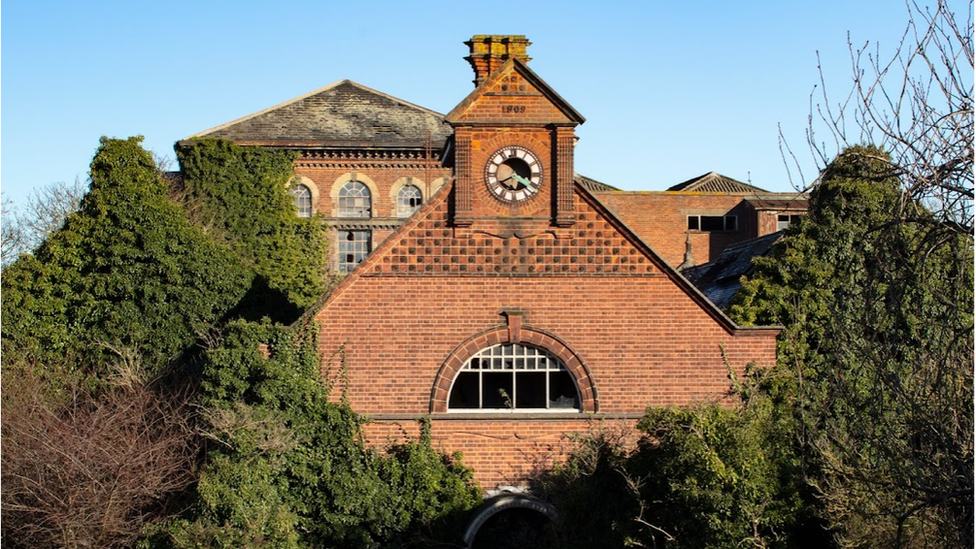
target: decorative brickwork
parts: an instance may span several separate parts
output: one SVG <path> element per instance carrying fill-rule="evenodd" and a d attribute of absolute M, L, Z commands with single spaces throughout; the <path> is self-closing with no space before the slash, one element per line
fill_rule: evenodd
<path fill-rule="evenodd" d="M 447 215 L 451 188 L 444 188 L 337 287 L 314 317 L 321 327 L 319 346 L 324 357 L 337 357 L 323 365 L 323 377 L 338 376 L 338 350 L 343 358 L 342 378 L 334 382 L 351 406 L 375 420 L 365 431 L 370 441 L 380 445 L 401 428 L 412 433 L 414 421 L 430 413 L 434 443 L 449 451 L 462 451 L 484 487 L 521 483 L 539 464 L 559 458 L 566 433 L 587 431 L 596 423 L 623 421 L 631 427 L 647 406 L 681 405 L 724 398 L 730 386 L 726 363 L 741 371 L 747 362 L 774 363 L 776 329 L 738 329 L 579 186 L 574 201 L 578 224 L 570 229 L 550 228 L 540 234 L 522 234 L 507 220 L 496 220 L 495 233 L 451 226 Z M 474 348 L 511 339 L 508 315 L 515 310 L 521 314 L 520 337 L 559 355 L 571 370 L 583 396 L 584 412 L 535 414 L 515 413 L 458 413 L 443 410 L 453 374 Z"/>
<path fill-rule="evenodd" d="M 484 488 L 521 484 L 566 457 L 569 433 L 613 429 L 636 440 L 635 424 L 648 406 L 685 405 L 728 398 L 730 367 L 740 373 L 747 363 L 773 364 L 778 329 L 739 328 L 672 267 L 684 260 L 687 240 L 698 264 L 714 258 L 726 244 L 752 238 L 772 225 L 775 213 L 803 205 L 770 203 L 758 189 L 715 174 L 689 182 L 679 192 L 627 193 L 574 174 L 575 128 L 585 119 L 529 68 L 525 36 L 476 35 L 467 43 L 478 86 L 445 117 L 347 80 L 198 135 L 298 151 L 295 172 L 312 193 L 312 207 L 351 241 L 374 251 L 360 263 L 354 249 L 343 261 L 351 271 L 303 321 L 317 322 L 322 376 L 333 389 L 332 394 L 371 419 L 362 431 L 368 443 L 380 445 L 419 435 L 419 419 L 430 417 L 432 442 L 444 451 L 460 451 Z M 338 189 L 354 179 L 369 188 L 369 213 L 338 209 Z M 492 370 L 511 370 L 511 399 L 484 380 L 502 378 Z M 398 210 L 398 191 L 408 187 L 424 204 L 412 215 L 416 197 Z M 503 356 L 488 368 L 477 353 L 496 345 Z M 706 183 L 743 192 L 699 192 Z M 343 203 L 355 209 L 356 197 L 347 189 Z"/>
<path fill-rule="evenodd" d="M 557 183 L 556 210 L 555 222 L 557 226 L 565 227 L 575 224 L 573 197 L 573 181 L 574 177 L 573 162 L 573 152 L 575 144 L 575 134 L 570 128 L 557 128 L 556 133 L 556 158 L 555 162 L 557 167 L 556 174 Z"/>
<path fill-rule="evenodd" d="M 442 276 L 446 274 L 466 276 L 577 276 L 581 275 L 620 276 L 624 275 L 661 276 L 661 270 L 611 222 L 582 200 L 576 201 L 576 225 L 569 229 L 552 228 L 546 224 L 521 223 L 517 220 L 483 220 L 475 230 L 453 227 L 449 221 L 447 200 L 442 200 L 417 222 L 408 224 L 387 251 L 364 266 L 368 275 L 395 275 Z"/>

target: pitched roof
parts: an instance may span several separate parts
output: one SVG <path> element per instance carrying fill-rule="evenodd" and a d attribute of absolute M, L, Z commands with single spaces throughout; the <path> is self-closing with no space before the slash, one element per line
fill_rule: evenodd
<path fill-rule="evenodd" d="M 587 190 L 581 182 L 574 187 L 577 200 L 576 213 L 586 219 L 603 221 L 609 228 L 604 235 L 614 246 L 597 245 L 586 254 L 597 261 L 576 262 L 567 257 L 554 259 L 543 251 L 543 261 L 525 262 L 503 256 L 500 261 L 494 254 L 466 255 L 467 261 L 436 261 L 430 254 L 438 254 L 442 250 L 451 250 L 450 255 L 467 246 L 469 240 L 466 236 L 461 243 L 450 229 L 448 200 L 454 185 L 444 185 L 412 216 L 386 239 L 336 286 L 328 292 L 294 324 L 307 323 L 353 286 L 361 277 L 394 276 L 511 276 L 515 277 L 538 276 L 542 277 L 617 276 L 642 276 L 662 274 L 684 291 L 686 295 L 730 334 L 741 332 L 778 332 L 782 327 L 739 327 L 690 281 L 663 259 Z M 511 234 L 521 242 L 524 238 L 526 245 L 514 244 L 516 253 L 532 253 L 532 242 L 551 239 L 552 234 L 524 235 Z M 441 234 L 441 245 L 436 247 L 421 247 L 421 241 L 432 234 Z M 601 256 L 610 257 L 609 253 L 624 258 L 620 263 L 599 260 Z M 609 251 L 614 247 L 635 249 L 636 255 Z M 485 232 L 482 236 L 488 240 L 507 240 Z M 581 253 L 583 246 L 567 248 L 569 254 Z M 558 255 L 565 252 L 554 246 L 551 253 Z"/>
<path fill-rule="evenodd" d="M 685 269 L 681 272 L 689 280 L 718 307 L 724 310 L 741 286 L 741 278 L 752 274 L 754 269 L 752 258 L 768 255 L 783 235 L 781 231 L 767 235 L 730 245 L 714 261 Z"/>
<path fill-rule="evenodd" d="M 600 182 L 577 173 L 574 176 L 574 181 L 591 192 L 608 192 L 617 191 L 621 190 L 610 185 Z"/>
<path fill-rule="evenodd" d="M 518 74 L 529 83 L 532 89 L 524 92 L 500 92 L 506 95 L 540 95 L 560 113 L 569 123 L 580 124 L 585 123 L 585 118 L 543 80 L 537 75 L 521 60 L 517 58 L 510 58 L 493 72 L 450 112 L 446 116 L 447 120 L 456 123 L 464 119 L 472 106 L 482 97 L 495 94 L 492 90 L 499 86 L 501 78 L 506 74 L 513 71 Z"/>
<path fill-rule="evenodd" d="M 329 146 L 422 147 L 429 142 L 433 148 L 440 148 L 452 133 L 451 127 L 444 122 L 444 115 L 418 106 L 351 81 L 343 80 L 313 92 L 236 120 L 196 134 L 189 138 L 214 137 L 228 139 L 239 143 L 279 146 Z"/>
<path fill-rule="evenodd" d="M 768 191 L 733 179 L 717 173 L 713 171 L 698 177 L 690 179 L 686 181 L 673 186 L 666 190 L 671 191 L 700 192 L 744 193 L 750 194 L 757 193 L 768 194 Z"/>

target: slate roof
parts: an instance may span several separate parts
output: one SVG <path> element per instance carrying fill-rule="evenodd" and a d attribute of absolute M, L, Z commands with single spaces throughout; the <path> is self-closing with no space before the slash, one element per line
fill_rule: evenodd
<path fill-rule="evenodd" d="M 452 129 L 444 120 L 444 115 L 424 108 L 348 80 L 341 81 L 262 111 L 196 134 L 189 138 L 210 137 L 224 138 L 243 144 L 255 144 L 275 146 L 345 146 L 399 148 L 423 147 L 429 142 L 433 148 L 440 149 L 452 133 Z"/>
<path fill-rule="evenodd" d="M 666 190 L 671 191 L 704 192 L 741 193 L 754 194 L 752 193 L 767 194 L 769 192 L 762 189 L 733 179 L 717 173 L 713 171 L 698 177 L 690 179 L 686 181 L 673 186 Z"/>
<path fill-rule="evenodd" d="M 741 277 L 751 275 L 754 269 L 752 262 L 753 257 L 767 256 L 783 235 L 782 231 L 734 244 L 725 248 L 716 260 L 711 262 L 685 269 L 681 273 L 688 279 L 717 306 L 724 310 L 741 286 Z"/>

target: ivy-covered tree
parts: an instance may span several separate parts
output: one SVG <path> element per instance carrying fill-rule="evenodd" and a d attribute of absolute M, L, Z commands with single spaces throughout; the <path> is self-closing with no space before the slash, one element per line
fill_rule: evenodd
<path fill-rule="evenodd" d="M 288 189 L 293 176 L 294 152 L 256 147 L 238 146 L 227 140 L 206 139 L 176 146 L 185 195 L 184 202 L 198 223 L 212 236 L 229 244 L 258 275 L 258 284 L 245 307 L 247 315 L 259 318 L 266 315 L 280 321 L 290 321 L 321 297 L 328 281 L 327 252 L 328 239 L 325 224 L 317 218 L 304 219 L 297 216 Z"/>
<path fill-rule="evenodd" d="M 168 198 L 168 186 L 164 183 L 151 155 L 140 146 L 141 138 L 103 139 L 91 164 L 91 187 L 78 208 L 32 255 L 24 255 L 4 270 L 2 280 L 2 335 L 5 366 L 16 362 L 46 366 L 67 364 L 95 370 L 117 351 L 137 352 L 151 375 L 159 372 L 189 348 L 237 304 L 247 290 L 252 276 L 230 250 L 214 242 L 189 222 L 184 211 Z"/>
<path fill-rule="evenodd" d="M 973 236 L 956 230 L 931 230 L 941 224 L 921 205 L 905 197 L 900 179 L 883 151 L 873 147 L 853 147 L 831 162 L 811 194 L 809 216 L 790 228 L 774 255 L 756 260 L 756 269 L 730 308 L 730 315 L 740 323 L 780 324 L 786 327 L 779 341 L 779 364 L 793 381 L 781 395 L 786 406 L 795 406 L 799 440 L 812 458 L 806 465 L 807 480 L 819 490 L 826 514 L 844 547 L 971 547 L 973 540 Z"/>
<path fill-rule="evenodd" d="M 816 516 L 814 501 L 799 472 L 800 460 L 790 432 L 794 421 L 769 395 L 769 386 L 780 383 L 771 372 L 749 369 L 747 381 L 735 388 L 736 402 L 730 406 L 707 402 L 688 407 L 650 408 L 637 425 L 642 435 L 635 450 L 628 451 L 624 440 L 605 432 L 583 438 L 574 453 L 543 482 L 558 511 L 566 548 L 652 547 L 682 549 L 759 547 L 784 549 L 829 547 L 829 539 Z"/>
<path fill-rule="evenodd" d="M 145 544 L 154 547 L 300 548 L 321 547 L 373 548 L 428 544 L 432 537 L 443 539 L 459 522 L 456 517 L 481 501 L 468 470 L 433 450 L 428 438 L 391 448 L 388 453 L 365 448 L 357 435 L 363 419 L 344 405 L 329 401 L 327 387 L 318 379 L 319 363 L 313 338 L 305 333 L 264 324 L 237 322 L 227 328 L 222 345 L 206 354 L 201 402 L 206 408 L 206 435 L 213 441 L 188 513 L 157 531 Z M 265 354 L 258 346 L 266 341 Z"/>

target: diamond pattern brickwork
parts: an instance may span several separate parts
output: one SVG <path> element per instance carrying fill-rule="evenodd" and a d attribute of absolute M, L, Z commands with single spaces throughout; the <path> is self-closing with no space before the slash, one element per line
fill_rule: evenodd
<path fill-rule="evenodd" d="M 544 275 L 645 275 L 660 272 L 653 262 L 614 225 L 591 206 L 577 196 L 574 207 L 576 224 L 568 229 L 534 230 L 536 234 L 520 232 L 515 223 L 501 219 L 490 225 L 480 224 L 478 231 L 463 231 L 449 225 L 447 202 L 443 202 L 420 222 L 395 236 L 398 240 L 375 260 L 369 271 L 371 275 L 393 274 L 432 275 L 452 274 L 520 276 Z"/>

